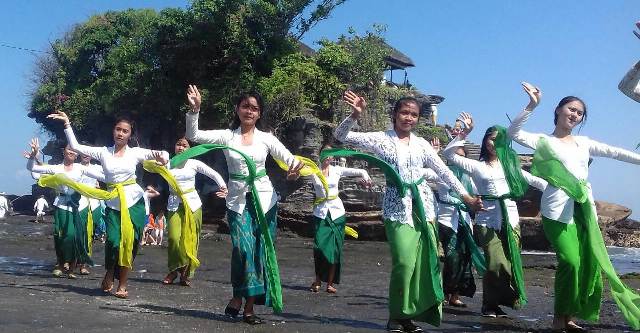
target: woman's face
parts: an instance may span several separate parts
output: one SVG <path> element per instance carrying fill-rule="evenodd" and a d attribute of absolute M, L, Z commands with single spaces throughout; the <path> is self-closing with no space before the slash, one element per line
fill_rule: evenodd
<path fill-rule="evenodd" d="M 261 111 L 259 105 L 257 101 L 254 97 L 248 97 L 241 101 L 236 110 L 237 115 L 240 119 L 240 123 L 245 127 L 254 127 L 260 116 Z"/>
<path fill-rule="evenodd" d="M 123 121 L 119 121 L 115 126 L 113 130 L 113 138 L 116 146 L 123 146 L 127 144 L 132 133 L 132 129 L 130 123 Z"/>
<path fill-rule="evenodd" d="M 557 126 L 565 129 L 572 130 L 574 127 L 582 122 L 584 115 L 584 105 L 579 101 L 572 101 L 555 110 L 557 117 L 556 127 Z"/>
<path fill-rule="evenodd" d="M 186 139 L 180 139 L 176 142 L 175 147 L 175 154 L 179 154 L 191 147 Z"/>
<path fill-rule="evenodd" d="M 65 162 L 75 162 L 75 161 L 77 157 L 77 153 L 74 151 L 68 146 L 64 147 L 63 156 Z"/>
<path fill-rule="evenodd" d="M 402 132 L 409 132 L 413 130 L 417 124 L 419 117 L 419 110 L 418 106 L 414 103 L 404 103 L 401 107 L 395 114 L 395 120 L 394 129 L 398 130 Z"/>
<path fill-rule="evenodd" d="M 496 138 L 498 133 L 496 132 L 492 132 L 487 138 L 485 142 L 485 148 L 488 154 L 492 157 L 496 156 L 496 151 L 494 142 Z"/>

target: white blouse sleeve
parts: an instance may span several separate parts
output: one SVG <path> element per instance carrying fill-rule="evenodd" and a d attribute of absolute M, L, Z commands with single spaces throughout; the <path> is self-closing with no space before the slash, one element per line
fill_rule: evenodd
<path fill-rule="evenodd" d="M 167 151 L 161 150 L 163 151 L 159 151 L 138 147 L 129 147 L 134 151 L 137 161 L 142 162 L 146 160 L 151 160 L 155 159 L 154 153 L 156 152 L 160 152 L 163 158 L 167 161 L 169 161 L 169 154 Z"/>
<path fill-rule="evenodd" d="M 456 192 L 461 195 L 467 195 L 468 193 L 464 187 L 442 160 L 431 146 L 426 140 L 422 139 L 425 149 L 425 161 L 424 167 L 431 168 L 441 179 L 447 185 Z"/>
<path fill-rule="evenodd" d="M 105 176 L 102 170 L 99 170 L 90 166 L 82 166 L 82 173 L 87 176 L 97 180 L 101 182 L 106 182 L 105 180 Z"/>
<path fill-rule="evenodd" d="M 27 170 L 28 170 L 32 173 L 32 177 L 35 179 L 39 179 L 41 174 L 53 174 L 60 173 L 60 172 L 59 168 L 55 165 L 45 165 L 47 164 L 39 165 L 35 164 L 35 160 L 31 158 L 27 160 Z"/>
<path fill-rule="evenodd" d="M 371 152 L 378 152 L 380 140 L 380 132 L 372 132 L 364 133 L 351 131 L 351 129 L 358 121 L 350 116 L 346 118 L 338 125 L 334 131 L 334 137 L 341 142 L 356 146 L 361 149 Z"/>
<path fill-rule="evenodd" d="M 635 164 L 640 164 L 640 154 L 635 153 L 624 149 L 612 146 L 592 140 L 587 138 L 587 141 L 590 155 L 595 156 L 602 157 L 606 157 L 610 158 L 624 162 Z"/>
<path fill-rule="evenodd" d="M 274 135 L 267 133 L 260 133 L 265 135 L 265 144 L 267 145 L 269 152 L 274 159 L 279 160 L 285 162 L 289 167 L 296 159 L 294 156 Z"/>
<path fill-rule="evenodd" d="M 80 144 L 77 140 L 74 133 L 70 125 L 69 127 L 65 128 L 64 131 L 69 145 L 73 150 L 81 153 L 82 154 L 90 156 L 94 159 L 101 161 L 102 154 L 104 150 L 103 147 L 94 147 Z"/>
<path fill-rule="evenodd" d="M 371 179 L 369 175 L 366 170 L 362 169 L 354 168 L 339 167 L 338 169 L 340 173 L 340 176 L 345 176 L 360 177 L 366 181 L 370 181 Z"/>
<path fill-rule="evenodd" d="M 513 121 L 507 130 L 507 135 L 515 141 L 520 144 L 524 146 L 528 147 L 532 149 L 536 149 L 537 143 L 542 134 L 536 134 L 527 132 L 521 129 L 528 119 L 532 112 L 528 110 L 523 110 Z"/>
<path fill-rule="evenodd" d="M 532 186 L 536 188 L 541 191 L 545 190 L 548 184 L 546 180 L 543 179 L 535 176 L 528 172 L 524 170 L 522 170 L 522 174 L 530 186 Z"/>
<path fill-rule="evenodd" d="M 186 112 L 186 131 L 185 135 L 187 139 L 198 143 L 221 144 L 226 144 L 230 139 L 231 131 L 226 129 L 220 130 L 199 130 L 199 113 Z"/>
<path fill-rule="evenodd" d="M 219 187 L 226 187 L 226 184 L 224 180 L 220 174 L 213 169 L 208 166 L 204 163 L 198 160 L 192 159 L 194 160 L 190 160 L 194 165 L 194 167 L 195 171 L 202 174 L 215 181 Z"/>
<path fill-rule="evenodd" d="M 471 174 L 475 173 L 481 169 L 483 162 L 478 161 L 461 156 L 455 153 L 455 147 L 464 146 L 465 140 L 460 138 L 461 137 L 457 137 L 451 141 L 443 151 L 443 153 L 446 159 L 464 170 L 467 174 Z"/>

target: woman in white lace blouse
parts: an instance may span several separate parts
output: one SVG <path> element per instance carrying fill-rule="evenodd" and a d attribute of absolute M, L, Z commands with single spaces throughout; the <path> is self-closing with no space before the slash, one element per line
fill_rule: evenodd
<path fill-rule="evenodd" d="M 399 99 L 395 104 L 392 115 L 393 129 L 377 132 L 354 132 L 350 129 L 355 125 L 366 107 L 365 99 L 349 91 L 345 93 L 344 100 L 352 109 L 352 113 L 335 129 L 334 136 L 340 141 L 373 154 L 394 167 L 408 188 L 413 186 L 414 190 L 402 197 L 398 188 L 394 186 L 387 186 L 383 201 L 383 218 L 392 257 L 392 269 L 389 290 L 389 319 L 387 326 L 388 332 L 422 332 L 421 328 L 413 323 L 412 320 L 424 321 L 434 325 L 439 325 L 441 321 L 441 307 L 444 297 L 442 290 L 442 283 L 434 254 L 437 249 L 434 225 L 435 218 L 434 199 L 431 189 L 422 180 L 425 168 L 432 168 L 455 192 L 460 194 L 464 202 L 476 209 L 481 209 L 481 201 L 470 196 L 464 187 L 447 167 L 427 141 L 414 135 L 412 131 L 417 124 L 420 113 L 420 104 L 416 99 L 409 97 Z M 424 210 L 425 221 L 416 218 L 415 204 L 412 199 L 421 199 Z"/>

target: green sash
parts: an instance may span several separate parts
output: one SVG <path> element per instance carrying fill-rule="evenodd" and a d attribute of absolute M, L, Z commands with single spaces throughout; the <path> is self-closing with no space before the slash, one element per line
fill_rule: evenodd
<path fill-rule="evenodd" d="M 540 138 L 537 144 L 531 169 L 531 173 L 544 179 L 550 184 L 561 189 L 576 202 L 574 214 L 574 221 L 582 226 L 586 232 L 586 239 L 580 239 L 580 241 L 588 242 L 591 253 L 582 254 L 592 256 L 605 274 L 610 286 L 611 294 L 627 322 L 635 330 L 640 330 L 640 297 L 625 285 L 618 276 L 611 262 L 598 225 L 597 216 L 589 199 L 588 188 L 584 180 L 578 180 L 564 165 L 558 158 L 545 138 Z M 589 297 L 593 292 L 594 281 L 584 281 L 587 287 L 582 290 L 580 299 L 581 305 L 586 304 Z M 597 319 L 600 303 L 598 303 L 596 309 L 584 309 L 595 313 Z M 581 267 L 581 271 L 589 267 Z"/>

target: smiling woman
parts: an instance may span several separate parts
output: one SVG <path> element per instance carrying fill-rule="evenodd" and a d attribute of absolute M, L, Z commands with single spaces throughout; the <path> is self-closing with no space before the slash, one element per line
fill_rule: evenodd
<path fill-rule="evenodd" d="M 604 272 L 611 288 L 611 294 L 628 323 L 635 329 L 640 329 L 640 297 L 621 282 L 611 263 L 600 232 L 591 187 L 587 180 L 589 169 L 589 160 L 591 156 L 609 157 L 621 161 L 640 165 L 640 155 L 623 149 L 597 142 L 585 136 L 572 136 L 572 130 L 586 119 L 587 111 L 585 103 L 577 97 L 567 96 L 560 101 L 554 111 L 554 130 L 551 135 L 530 133 L 523 131 L 523 126 L 540 101 L 542 93 L 540 89 L 523 81 L 522 85 L 530 100 L 522 113 L 513 121 L 508 131 L 510 137 L 520 144 L 536 150 L 530 172 L 550 182 L 543 192 L 541 200 L 541 211 L 545 235 L 555 249 L 558 263 L 555 282 L 555 314 L 553 323 L 554 329 L 583 330 L 574 321 L 574 316 L 589 321 L 598 321 L 603 288 L 602 272 Z"/>

